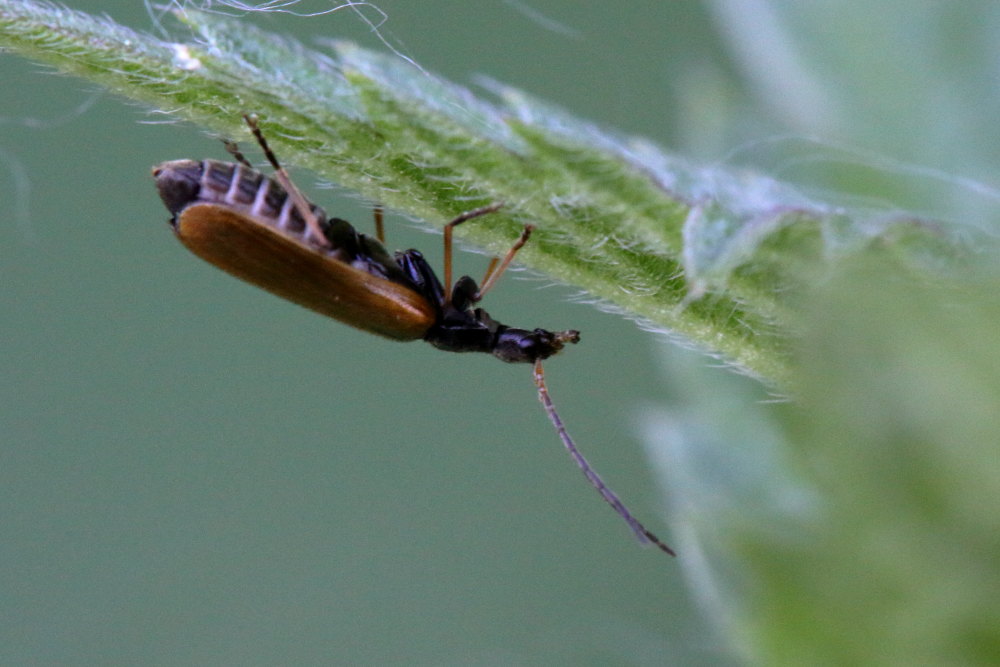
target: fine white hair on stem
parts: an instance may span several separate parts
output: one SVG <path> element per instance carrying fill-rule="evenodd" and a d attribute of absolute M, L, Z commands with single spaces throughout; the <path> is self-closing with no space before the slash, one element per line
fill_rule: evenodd
<path fill-rule="evenodd" d="M 168 4 L 178 9 L 193 8 L 205 11 L 211 11 L 218 7 L 249 13 L 285 13 L 300 17 L 314 17 L 329 14 L 345 8 L 353 8 L 359 6 L 370 6 L 382 16 L 379 25 L 386 19 L 386 14 L 371 3 L 365 2 L 340 2 L 316 11 L 299 11 L 292 9 L 297 5 L 301 4 L 303 0 L 269 0 L 262 2 L 242 2 L 238 0 L 171 0 Z"/>
<path fill-rule="evenodd" d="M 12 211 L 15 221 L 24 242 L 29 245 L 36 245 L 39 241 L 39 234 L 32 223 L 30 211 L 31 191 L 31 180 L 27 170 L 21 162 L 12 153 L 0 148 L 0 164 L 6 167 L 12 178 L 14 187 L 14 196 L 9 200 L 8 209 Z"/>
<path fill-rule="evenodd" d="M 569 37 L 578 38 L 582 36 L 579 30 L 575 29 L 545 15 L 538 10 L 519 0 L 503 0 L 505 5 L 506 4 L 542 28 L 554 33 Z"/>
<path fill-rule="evenodd" d="M 925 188 L 929 185 L 945 186 L 982 198 L 987 207 L 1000 200 L 1000 190 L 988 183 L 943 169 L 907 162 L 863 147 L 806 134 L 778 134 L 739 144 L 720 157 L 714 165 L 721 167 L 747 162 L 762 168 L 773 177 L 787 179 L 789 173 L 794 174 L 809 165 L 841 165 L 866 168 L 881 174 L 908 180 L 907 185 L 912 188 Z M 807 188 L 809 193 L 828 202 L 839 202 L 844 209 L 864 207 L 875 210 L 891 210 L 895 208 L 890 202 L 867 197 L 857 197 L 838 191 L 819 188 Z M 991 234 L 993 229 L 985 225 L 977 225 L 965 216 L 946 208 L 928 211 L 926 216 L 943 218 L 961 225 L 972 225 Z M 955 196 L 956 200 L 967 201 L 967 197 Z"/>
<path fill-rule="evenodd" d="M 50 129 L 62 126 L 86 114 L 106 93 L 102 90 L 95 90 L 73 108 L 50 118 L 44 118 L 40 116 L 30 116 L 16 117 L 0 116 L 0 126 L 7 125 L 15 125 L 33 129 Z"/>
<path fill-rule="evenodd" d="M 388 19 L 388 14 L 372 2 L 330 2 L 327 7 L 313 11 L 296 11 L 295 6 L 302 4 L 302 0 L 269 0 L 261 2 L 243 2 L 239 0 L 169 0 L 166 11 L 172 8 L 182 10 L 187 7 L 195 8 L 204 11 L 219 11 L 223 8 L 248 13 L 283 13 L 306 18 L 314 18 L 347 9 L 351 10 L 361 21 L 367 25 L 380 42 L 396 56 L 408 63 L 424 74 L 430 74 L 412 58 L 406 55 L 386 38 L 381 29 Z M 364 9 L 370 9 L 376 13 L 375 20 L 366 14 Z M 155 23 L 159 24 L 149 5 L 150 0 L 145 0 Z"/>
<path fill-rule="evenodd" d="M 13 152 L 0 148 L 0 165 L 6 167 L 14 186 L 14 194 L 5 205 L 12 214 L 20 234 L 25 243 L 32 245 L 39 243 L 39 235 L 32 222 L 31 215 L 31 195 L 32 185 L 28 170 Z M 7 125 L 17 126 L 34 130 L 47 130 L 62 126 L 86 114 L 106 94 L 101 90 L 96 90 L 70 110 L 48 118 L 40 116 L 0 116 L 0 127 Z"/>

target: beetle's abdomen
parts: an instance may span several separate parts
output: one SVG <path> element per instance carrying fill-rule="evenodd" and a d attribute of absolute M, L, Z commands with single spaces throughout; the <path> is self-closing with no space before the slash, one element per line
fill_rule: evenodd
<path fill-rule="evenodd" d="M 186 160 L 169 161 L 158 165 L 153 172 L 161 198 L 175 218 L 185 207 L 198 203 L 217 204 L 224 205 L 263 224 L 276 228 L 302 242 L 306 241 L 306 224 L 290 197 L 280 184 L 258 172 L 238 164 L 207 159 L 202 161 Z M 324 209 L 310 203 L 311 209 L 323 227 L 328 227 Z"/>
<path fill-rule="evenodd" d="M 182 160 L 164 162 L 152 170 L 160 196 L 173 216 L 172 222 L 176 231 L 178 217 L 187 207 L 199 204 L 212 204 L 222 206 L 261 225 L 276 230 L 291 240 L 367 273 L 412 287 L 411 283 L 393 258 L 378 241 L 357 232 L 347 221 L 336 218 L 328 219 L 324 210 L 309 201 L 309 205 L 329 243 L 329 247 L 319 247 L 312 241 L 305 221 L 284 188 L 273 179 L 240 164 L 207 159 L 202 161 Z"/>

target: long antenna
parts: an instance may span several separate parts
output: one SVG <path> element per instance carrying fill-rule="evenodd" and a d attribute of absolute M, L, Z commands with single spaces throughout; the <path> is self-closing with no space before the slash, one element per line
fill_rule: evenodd
<path fill-rule="evenodd" d="M 591 484 L 600 494 L 628 524 L 640 542 L 646 544 L 651 543 L 669 555 L 676 556 L 674 551 L 636 519 L 591 466 L 577 448 L 558 415 L 545 383 L 541 360 L 535 360 L 533 372 L 535 383 L 538 389 L 539 398 L 558 435 L 571 456 Z"/>

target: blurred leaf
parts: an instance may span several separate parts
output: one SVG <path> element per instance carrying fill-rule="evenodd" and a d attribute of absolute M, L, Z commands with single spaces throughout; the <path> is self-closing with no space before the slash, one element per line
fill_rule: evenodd
<path fill-rule="evenodd" d="M 785 411 L 799 468 L 821 496 L 821 507 L 795 540 L 751 539 L 745 547 L 755 589 L 745 616 L 767 664 L 994 664 L 1000 655 L 1000 460 L 1000 287 L 992 277 L 971 285 L 921 284 L 894 270 L 884 255 L 849 265 L 837 281 L 816 293 L 810 304 L 808 333 L 802 343 L 801 402 Z"/>
<path fill-rule="evenodd" d="M 649 451 L 670 492 L 675 536 L 682 563 L 704 611 L 742 654 L 761 664 L 995 664 L 1000 654 L 1000 375 L 1000 284 L 991 276 L 966 284 L 918 281 L 882 252 L 848 263 L 834 280 L 812 292 L 805 307 L 805 334 L 800 344 L 797 402 L 779 405 L 760 403 L 760 391 L 738 378 L 706 372 L 695 359 L 670 350 L 670 374 L 687 390 L 673 408 L 646 422 Z"/>

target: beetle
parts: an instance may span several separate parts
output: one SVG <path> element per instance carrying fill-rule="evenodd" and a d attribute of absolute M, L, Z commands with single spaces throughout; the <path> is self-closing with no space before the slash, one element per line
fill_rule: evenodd
<path fill-rule="evenodd" d="M 390 254 L 385 247 L 381 207 L 375 207 L 376 239 L 359 232 L 347 221 L 333 217 L 304 197 L 279 163 L 259 127 L 256 116 L 244 115 L 244 120 L 274 170 L 273 179 L 256 170 L 232 141 L 225 144 L 236 162 L 177 160 L 157 164 L 152 171 L 159 194 L 171 215 L 170 223 L 178 239 L 195 255 L 237 277 L 291 301 L 359 329 L 399 341 L 422 339 L 443 350 L 455 352 L 486 352 L 508 363 L 531 363 L 539 398 L 561 441 L 589 481 L 627 523 L 641 542 L 651 543 L 672 556 L 673 550 L 637 521 L 581 454 L 557 414 L 544 379 L 541 361 L 580 341 L 578 330 L 519 329 L 499 323 L 477 304 L 505 271 L 535 229 L 528 224 L 502 260 L 491 261 L 481 286 L 467 275 L 452 283 L 452 231 L 458 225 L 498 210 L 502 204 L 492 204 L 459 215 L 444 227 L 444 284 L 417 249 Z"/>

